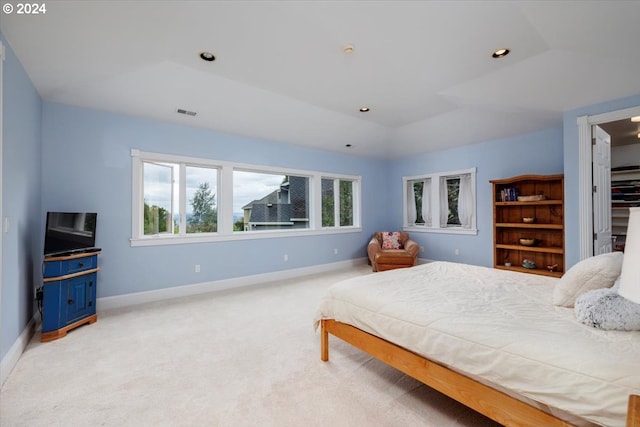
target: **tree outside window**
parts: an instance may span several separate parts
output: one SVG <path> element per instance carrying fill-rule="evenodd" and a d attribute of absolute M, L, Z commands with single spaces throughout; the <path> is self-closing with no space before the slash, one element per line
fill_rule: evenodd
<path fill-rule="evenodd" d="M 217 212 L 215 208 L 215 194 L 212 193 L 208 182 L 204 182 L 199 185 L 199 187 L 191 201 L 192 211 L 191 216 L 187 220 L 187 233 L 212 232 L 217 232 Z"/>
<path fill-rule="evenodd" d="M 415 202 L 416 215 L 415 224 L 423 224 L 425 223 L 422 211 L 422 203 L 423 193 L 424 181 L 420 180 L 421 181 L 415 181 L 412 183 L 413 191 L 413 195 Z"/>
<path fill-rule="evenodd" d="M 144 234 L 147 235 L 165 233 L 168 231 L 171 223 L 167 210 L 156 205 L 150 206 L 145 200 L 144 205 Z"/>
<path fill-rule="evenodd" d="M 340 226 L 353 226 L 353 185 L 352 181 L 341 180 L 339 181 L 340 201 Z"/>
<path fill-rule="evenodd" d="M 460 186 L 460 178 L 446 178 L 447 188 L 448 212 L 447 225 L 461 226 L 461 224 L 458 213 L 458 206 Z"/>
<path fill-rule="evenodd" d="M 186 213 L 186 233 L 208 233 L 217 232 L 217 219 L 218 215 L 216 202 L 217 180 L 217 170 L 213 168 L 194 166 L 185 166 L 185 191 L 187 200 Z"/>
<path fill-rule="evenodd" d="M 334 179 L 327 179 L 323 178 L 321 182 L 322 192 L 322 227 L 333 227 L 335 224 L 335 211 L 334 188 Z"/>

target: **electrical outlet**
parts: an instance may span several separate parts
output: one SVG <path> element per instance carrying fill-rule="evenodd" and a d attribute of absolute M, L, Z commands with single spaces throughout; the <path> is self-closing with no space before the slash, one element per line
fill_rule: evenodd
<path fill-rule="evenodd" d="M 288 254 L 284 254 L 284 258 L 283 256 L 284 262 L 286 262 L 288 261 Z"/>
<path fill-rule="evenodd" d="M 420 246 L 420 253 L 424 253 L 425 249 L 424 246 Z"/>
<path fill-rule="evenodd" d="M 338 249 L 336 248 L 334 248 L 334 255 L 337 255 L 338 253 Z"/>
<path fill-rule="evenodd" d="M 201 265 L 197 264 L 195 266 L 195 271 L 196 273 L 200 273 L 201 269 L 200 270 L 200 266 Z"/>
<path fill-rule="evenodd" d="M 459 249 L 457 248 L 456 247 L 455 251 L 454 251 L 456 256 L 458 256 L 460 253 Z"/>

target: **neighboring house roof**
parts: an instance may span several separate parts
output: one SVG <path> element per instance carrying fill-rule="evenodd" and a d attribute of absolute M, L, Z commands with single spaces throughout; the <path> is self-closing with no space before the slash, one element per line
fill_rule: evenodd
<path fill-rule="evenodd" d="M 306 178 L 300 177 L 290 177 L 289 181 L 282 184 L 278 190 L 275 190 L 262 198 L 251 202 L 242 208 L 251 210 L 249 222 L 263 224 L 292 224 L 294 220 L 308 219 L 307 210 L 307 182 Z"/>

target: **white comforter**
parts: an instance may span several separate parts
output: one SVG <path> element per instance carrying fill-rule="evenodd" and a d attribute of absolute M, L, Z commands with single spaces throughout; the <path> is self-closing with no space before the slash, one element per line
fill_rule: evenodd
<path fill-rule="evenodd" d="M 319 306 L 315 320 L 316 327 L 320 319 L 332 319 L 349 324 L 476 378 L 505 388 L 518 394 L 598 424 L 624 427 L 629 394 L 640 394 L 640 332 L 602 331 L 583 325 L 575 320 L 573 310 L 554 306 L 552 302 L 553 289 L 558 279 L 455 263 L 434 262 L 415 267 L 378 273 L 347 280 L 331 287 Z"/>

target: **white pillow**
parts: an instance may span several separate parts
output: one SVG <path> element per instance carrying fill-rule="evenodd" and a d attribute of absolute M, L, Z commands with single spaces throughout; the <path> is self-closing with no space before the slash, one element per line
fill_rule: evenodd
<path fill-rule="evenodd" d="M 618 294 L 615 288 L 609 289 L 605 288 L 587 292 L 583 294 L 576 299 L 574 312 L 577 320 L 584 324 L 598 329 L 627 331 L 640 330 L 640 304 L 636 304 Z"/>
<path fill-rule="evenodd" d="M 612 252 L 590 257 L 576 264 L 567 271 L 562 277 L 554 289 L 553 300 L 554 305 L 566 307 L 573 307 L 577 297 L 585 292 L 592 290 L 611 287 L 619 276 L 622 268 L 623 252 Z"/>

